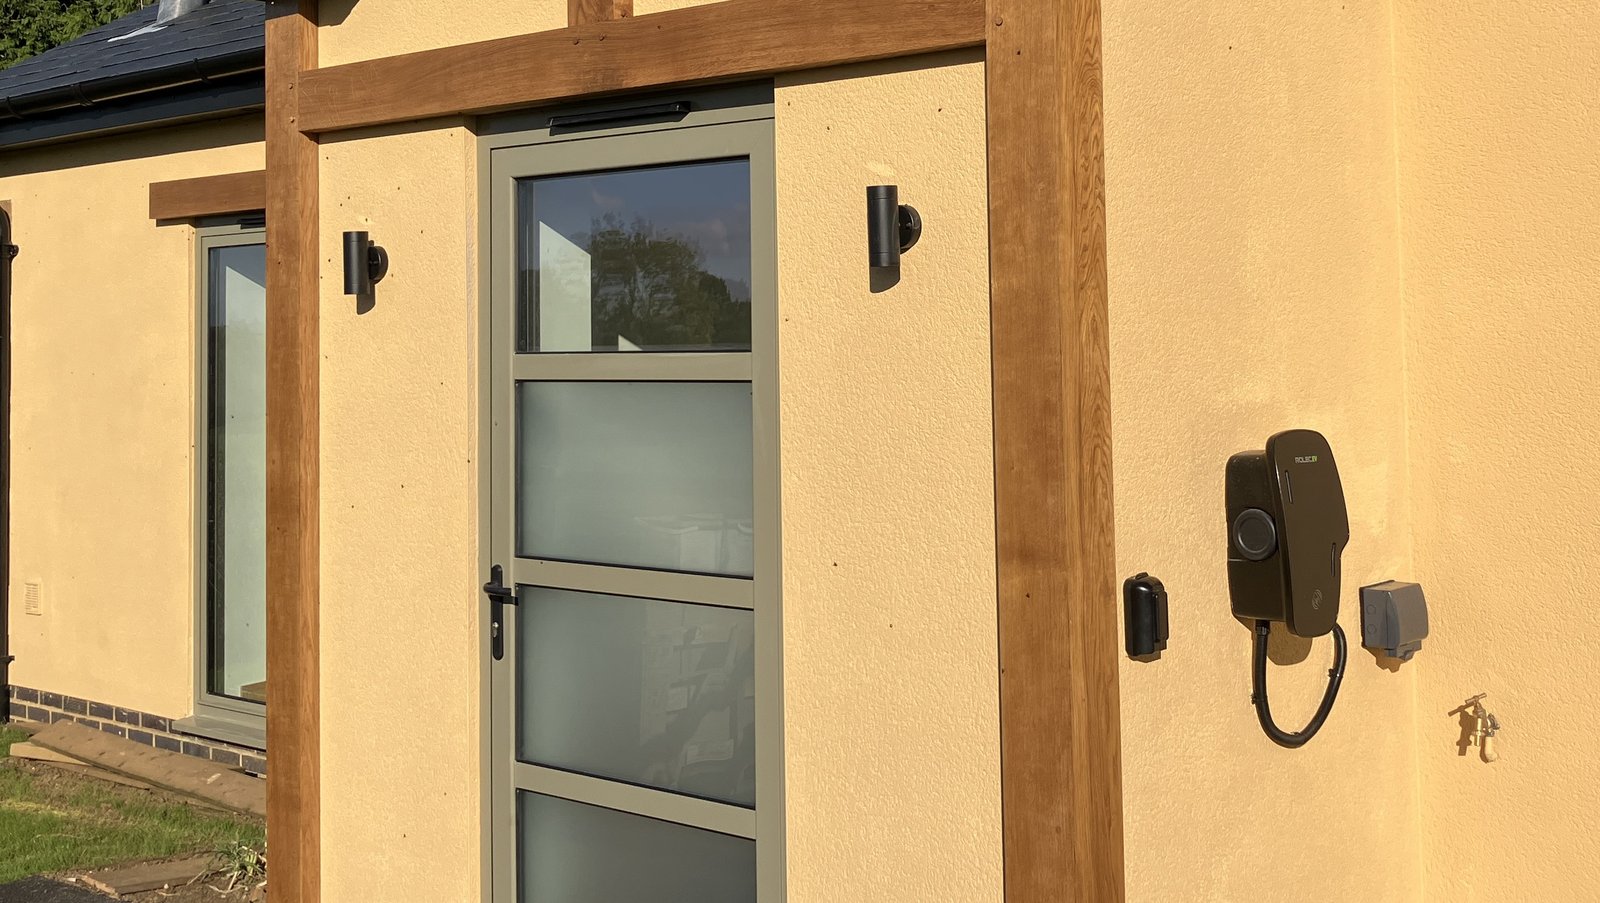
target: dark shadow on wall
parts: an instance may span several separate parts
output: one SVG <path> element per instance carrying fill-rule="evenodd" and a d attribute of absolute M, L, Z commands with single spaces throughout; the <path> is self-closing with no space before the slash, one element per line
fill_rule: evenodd
<path fill-rule="evenodd" d="M 1274 623 L 1268 643 L 1268 660 L 1280 666 L 1294 665 L 1305 661 L 1309 656 L 1314 643 L 1314 639 L 1291 634 L 1281 623 Z"/>
<path fill-rule="evenodd" d="M 224 119 L 177 125 L 80 141 L 7 151 L 0 158 L 0 177 L 40 172 L 58 171 L 119 161 L 134 160 L 205 149 L 260 142 L 264 136 L 264 121 L 260 111 Z"/>
<path fill-rule="evenodd" d="M 1381 649 L 1366 648 L 1366 650 L 1374 659 L 1378 666 L 1392 673 L 1397 673 L 1405 662 L 1404 660 L 1386 655 Z"/>
<path fill-rule="evenodd" d="M 323 26 L 334 25 L 339 25 L 344 22 L 359 0 L 321 0 L 318 11 L 318 23 Z"/>
<path fill-rule="evenodd" d="M 1463 706 L 1446 714 L 1449 715 L 1458 716 L 1459 733 L 1456 745 L 1458 757 L 1466 757 L 1470 749 L 1474 746 L 1472 739 L 1477 727 L 1477 721 L 1468 707 Z"/>
<path fill-rule="evenodd" d="M 1268 659 L 1271 663 L 1281 666 L 1295 665 L 1307 660 L 1314 642 L 1312 638 L 1300 637 L 1289 633 L 1282 623 L 1273 622 L 1268 641 Z M 1254 642 L 1254 620 L 1235 616 L 1238 621 L 1251 635 L 1249 642 Z"/>

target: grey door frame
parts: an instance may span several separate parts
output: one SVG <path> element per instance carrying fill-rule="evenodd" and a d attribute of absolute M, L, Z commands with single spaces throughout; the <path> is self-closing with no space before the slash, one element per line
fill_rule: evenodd
<path fill-rule="evenodd" d="M 207 524 L 210 500 L 207 479 L 210 444 L 208 414 L 211 398 L 209 379 L 211 306 L 210 251 L 223 248 L 266 244 L 265 226 L 234 219 L 198 223 L 194 232 L 195 268 L 195 349 L 193 357 L 195 382 L 193 495 L 194 499 L 194 662 L 194 715 L 173 723 L 178 730 L 262 750 L 265 745 L 265 705 L 209 692 L 210 602 L 207 577 L 210 540 Z"/>
<path fill-rule="evenodd" d="M 514 755 L 516 606 L 505 607 L 505 657 L 497 663 L 489 653 L 487 600 L 479 593 L 481 708 L 483 718 L 484 896 L 495 903 L 515 903 L 518 859 L 515 796 L 517 787 L 756 840 L 759 903 L 781 903 L 786 899 L 780 580 L 775 159 L 770 86 L 711 90 L 694 96 L 695 109 L 678 120 L 564 132 L 550 127 L 548 113 L 517 114 L 481 124 L 479 141 L 480 227 L 486 253 L 480 254 L 480 583 L 493 563 L 504 565 L 506 586 L 554 586 L 622 595 L 689 601 L 754 610 L 756 640 L 757 808 L 749 809 L 519 763 Z M 514 384 L 524 379 L 749 382 L 752 390 L 755 540 L 753 578 L 713 577 L 530 559 L 514 556 Z M 661 353 L 516 354 L 514 346 L 515 182 L 520 178 L 741 157 L 750 159 L 752 310 L 751 352 Z M 634 97 L 611 107 L 642 103 Z"/>

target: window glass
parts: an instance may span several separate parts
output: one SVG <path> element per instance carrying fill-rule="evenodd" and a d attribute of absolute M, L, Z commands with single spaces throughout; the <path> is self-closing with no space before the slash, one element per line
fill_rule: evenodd
<path fill-rule="evenodd" d="M 207 691 L 214 694 L 265 703 L 265 262 L 264 244 L 212 248 L 209 253 L 207 356 L 207 411 L 206 509 L 207 519 L 206 603 L 208 616 Z"/>
<path fill-rule="evenodd" d="M 529 352 L 748 350 L 750 346 L 751 259 L 749 162 L 735 159 L 518 180 L 518 351 Z"/>
<path fill-rule="evenodd" d="M 521 902 L 530 903 L 748 903 L 756 899 L 755 842 L 745 839 L 539 794 L 519 792 Z"/>
<path fill-rule="evenodd" d="M 754 615 L 748 610 L 541 588 L 523 588 L 518 613 L 519 757 L 532 763 L 749 806 L 755 803 Z"/>
<path fill-rule="evenodd" d="M 518 387 L 517 549 L 521 556 L 709 574 L 750 576 L 753 568 L 753 447 L 751 386 L 747 383 L 633 382 L 519 382 Z"/>

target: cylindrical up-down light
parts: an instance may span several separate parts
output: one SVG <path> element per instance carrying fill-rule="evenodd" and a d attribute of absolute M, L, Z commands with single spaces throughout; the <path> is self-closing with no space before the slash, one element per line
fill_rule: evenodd
<path fill-rule="evenodd" d="M 388 258 L 384 249 L 370 242 L 367 231 L 344 232 L 344 285 L 346 294 L 361 297 L 370 297 L 375 283 L 382 280 L 388 270 Z"/>
<path fill-rule="evenodd" d="M 369 262 L 370 239 L 368 231 L 347 231 L 343 233 L 344 242 L 343 259 L 344 291 L 346 295 L 363 296 L 371 293 L 372 287 L 372 277 Z"/>
<path fill-rule="evenodd" d="M 899 266 L 901 254 L 916 244 L 922 231 L 921 219 L 915 207 L 899 204 L 897 185 L 880 185 L 867 187 L 868 236 L 869 240 L 869 265 L 874 268 L 893 268 Z"/>
<path fill-rule="evenodd" d="M 876 268 L 898 267 L 901 253 L 898 222 L 899 201 L 897 185 L 878 185 L 867 187 L 867 200 L 869 255 L 869 266 Z"/>

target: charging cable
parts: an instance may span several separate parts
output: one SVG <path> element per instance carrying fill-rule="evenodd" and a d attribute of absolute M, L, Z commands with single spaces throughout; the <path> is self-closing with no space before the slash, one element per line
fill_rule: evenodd
<path fill-rule="evenodd" d="M 1267 736 L 1278 745 L 1291 749 L 1303 746 L 1321 729 L 1332 707 L 1341 685 L 1347 661 L 1347 640 L 1341 628 L 1336 622 L 1332 629 L 1335 645 L 1335 664 L 1329 671 L 1329 682 L 1321 703 L 1310 721 L 1302 730 L 1292 733 L 1284 731 L 1274 723 L 1268 702 L 1266 681 L 1268 641 L 1271 623 L 1267 620 L 1256 620 L 1255 628 L 1252 699 L 1261 725 Z"/>

